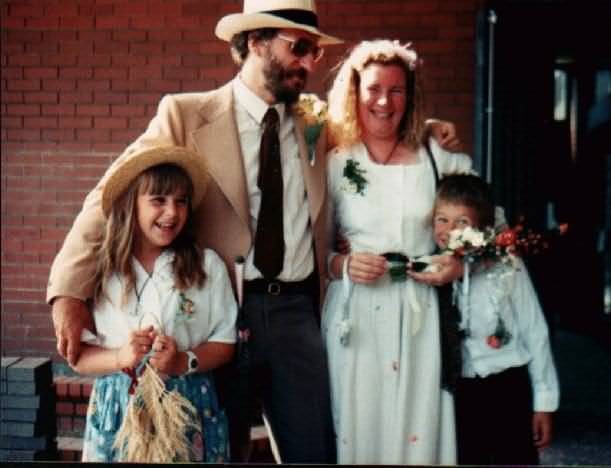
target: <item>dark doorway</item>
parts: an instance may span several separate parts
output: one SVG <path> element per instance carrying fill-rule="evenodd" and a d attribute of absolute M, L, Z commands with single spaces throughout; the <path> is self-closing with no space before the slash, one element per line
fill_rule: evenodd
<path fill-rule="evenodd" d="M 603 337 L 609 330 L 609 304 L 605 307 L 605 289 L 610 292 L 611 172 L 610 158 L 609 102 L 611 91 L 611 40 L 609 34 L 611 2 L 607 1 L 491 1 L 481 15 L 479 37 L 478 121 L 476 127 L 476 157 L 482 174 L 486 174 L 493 185 L 498 203 L 505 207 L 508 220 L 513 223 L 522 215 L 534 229 L 545 229 L 561 223 L 569 223 L 569 232 L 543 254 L 528 260 L 531 272 L 552 329 L 556 324 Z"/>
<path fill-rule="evenodd" d="M 492 183 L 498 204 L 505 207 L 508 220 L 513 223 L 523 214 L 533 229 L 545 229 L 567 222 L 570 230 L 541 255 L 531 257 L 527 263 L 550 327 L 561 392 L 560 408 L 554 418 L 554 437 L 551 448 L 542 453 L 542 463 L 550 465 L 588 465 L 608 462 L 611 451 L 611 399 L 609 393 L 611 358 L 611 140 L 610 116 L 611 72 L 611 1 L 527 0 L 498 0 L 489 2 L 481 12 L 478 31 L 476 151 L 476 164 Z"/>

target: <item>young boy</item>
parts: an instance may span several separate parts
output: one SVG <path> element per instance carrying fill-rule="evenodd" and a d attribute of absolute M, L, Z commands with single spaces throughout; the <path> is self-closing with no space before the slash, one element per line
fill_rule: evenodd
<path fill-rule="evenodd" d="M 559 389 L 548 336 L 548 329 L 535 291 L 523 262 L 518 259 L 516 265 L 509 265 L 500 261 L 493 264 L 473 265 L 467 289 L 457 284 L 456 297 L 461 317 L 460 327 L 465 335 L 462 344 L 462 371 L 455 388 L 458 464 L 492 465 L 501 464 L 538 464 L 538 450 L 548 446 L 552 436 L 552 413 L 558 409 Z M 452 175 L 444 178 L 439 185 L 433 220 L 435 241 L 442 250 L 448 246 L 449 234 L 452 230 L 470 227 L 481 230 L 494 225 L 494 206 L 488 185 L 479 177 L 471 175 Z"/>

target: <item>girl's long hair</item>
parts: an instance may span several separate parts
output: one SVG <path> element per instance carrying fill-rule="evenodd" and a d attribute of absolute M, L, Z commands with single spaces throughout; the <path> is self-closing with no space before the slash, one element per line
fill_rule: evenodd
<path fill-rule="evenodd" d="M 183 291 L 192 286 L 202 287 L 206 277 L 202 264 L 203 253 L 196 244 L 196 240 L 191 203 L 193 188 L 192 182 L 184 170 L 174 164 L 161 164 L 145 170 L 135 179 L 113 205 L 105 226 L 103 241 L 97 251 L 97 266 L 94 281 L 94 302 L 97 303 L 107 297 L 105 292 L 112 274 L 117 273 L 125 279 L 122 300 L 124 304 L 130 293 L 135 289 L 136 277 L 132 265 L 136 231 L 137 217 L 136 203 L 139 195 L 146 194 L 169 195 L 183 190 L 188 201 L 188 215 L 184 227 L 169 247 L 175 254 L 173 262 L 173 271 L 177 288 Z"/>

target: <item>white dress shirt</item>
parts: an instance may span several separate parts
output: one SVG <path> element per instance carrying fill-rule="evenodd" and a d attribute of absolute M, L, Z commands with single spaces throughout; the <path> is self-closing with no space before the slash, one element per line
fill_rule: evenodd
<path fill-rule="evenodd" d="M 110 278 L 106 292 L 109 300 L 102 300 L 96 307 L 93 313 L 97 332 L 96 344 L 106 348 L 119 348 L 127 343 L 129 332 L 152 325 L 159 332 L 172 337 L 176 340 L 178 350 L 183 351 L 194 348 L 204 342 L 234 343 L 236 339 L 235 322 L 237 314 L 237 307 L 225 265 L 214 251 L 205 248 L 203 266 L 207 277 L 202 287 L 191 287 L 182 294 L 176 289 L 172 265 L 174 252 L 166 250 L 155 261 L 153 272 L 149 275 L 135 258 L 131 259 L 136 277 L 135 290 L 128 295 L 127 301 L 123 302 L 123 278 L 116 273 Z M 192 304 L 191 312 L 183 306 L 188 299 Z"/>
<path fill-rule="evenodd" d="M 283 201 L 283 219 L 285 250 L 283 269 L 277 278 L 283 281 L 301 281 L 312 273 L 314 266 L 314 257 L 312 235 L 309 219 L 309 210 L 293 117 L 287 111 L 283 102 L 273 106 L 278 112 L 280 121 L 279 134 L 284 194 Z M 250 211 L 251 232 L 256 233 L 257 223 L 261 200 L 261 192 L 257 184 L 259 169 L 259 149 L 263 130 L 262 119 L 270 106 L 247 87 L 238 76 L 233 81 L 234 107 L 245 170 Z M 261 278 L 262 274 L 254 265 L 254 244 L 246 256 L 244 275 L 246 280 Z"/>
<path fill-rule="evenodd" d="M 516 269 L 500 263 L 488 269 L 471 275 L 468 296 L 465 296 L 462 286 L 456 288 L 463 327 L 470 333 L 462 344 L 463 366 L 462 377 L 483 377 L 527 364 L 532 386 L 534 411 L 544 411 L 549 412 L 557 410 L 559 403 L 559 385 L 550 345 L 547 325 L 537 295 L 525 266 L 520 259 L 516 259 Z M 504 322 L 506 329 L 511 335 L 510 341 L 499 348 L 491 348 L 486 341 L 487 337 L 494 334 L 500 316 Z"/>

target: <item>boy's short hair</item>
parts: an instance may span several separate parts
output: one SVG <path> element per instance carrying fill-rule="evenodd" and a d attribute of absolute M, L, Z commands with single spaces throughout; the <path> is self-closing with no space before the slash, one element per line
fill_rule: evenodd
<path fill-rule="evenodd" d="M 443 177 L 440 182 L 437 192 L 436 203 L 441 201 L 447 203 L 464 205 L 474 209 L 477 216 L 478 228 L 494 227 L 495 217 L 495 208 L 491 188 L 481 177 L 470 174 L 452 174 Z"/>

